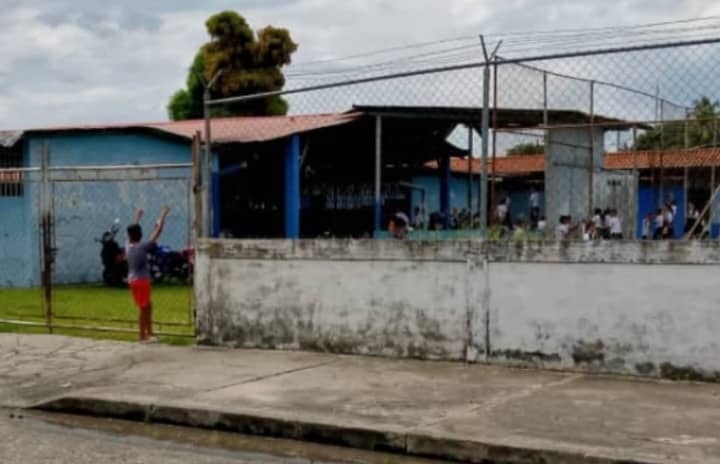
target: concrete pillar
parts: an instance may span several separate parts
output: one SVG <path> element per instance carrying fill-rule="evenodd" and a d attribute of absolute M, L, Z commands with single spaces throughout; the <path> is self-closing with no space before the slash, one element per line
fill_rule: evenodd
<path fill-rule="evenodd" d="M 300 183 L 301 179 L 300 174 L 300 135 L 293 135 L 288 140 L 285 152 L 284 166 L 285 178 L 285 237 L 288 239 L 298 239 L 300 236 L 300 198 L 301 194 Z"/>
<path fill-rule="evenodd" d="M 603 177 L 594 174 L 601 171 L 604 163 L 604 130 L 596 127 L 590 130 L 586 128 L 565 128 L 549 129 L 547 134 L 545 191 L 546 195 L 546 214 L 549 225 L 555 227 L 561 215 L 571 215 L 574 221 L 586 219 L 589 214 L 588 205 L 592 203 L 602 205 L 606 202 L 598 188 L 603 181 Z M 592 181 L 594 188 L 589 188 Z M 590 199 L 591 194 L 594 198 Z"/>

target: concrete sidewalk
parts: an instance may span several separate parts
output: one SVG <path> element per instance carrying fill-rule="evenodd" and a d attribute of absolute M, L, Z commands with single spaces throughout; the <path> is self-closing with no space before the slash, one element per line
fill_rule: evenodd
<path fill-rule="evenodd" d="M 47 409 L 215 428 L 471 462 L 552 463 L 612 462 L 663 463 L 720 463 L 720 385 L 659 382 L 459 364 L 393 360 L 287 352 L 238 351 L 112 343 L 62 337 L 0 334 L 0 407 L 21 408 L 42 405 Z"/>

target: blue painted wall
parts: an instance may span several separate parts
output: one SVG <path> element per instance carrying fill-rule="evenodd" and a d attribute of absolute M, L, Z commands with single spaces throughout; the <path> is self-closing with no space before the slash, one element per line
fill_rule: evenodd
<path fill-rule="evenodd" d="M 412 190 L 412 208 L 414 208 L 422 203 L 422 195 L 421 190 L 425 192 L 425 206 L 427 214 L 441 210 L 441 204 L 440 191 L 441 185 L 439 173 L 438 175 L 424 175 L 413 177 L 412 184 L 417 187 Z M 467 207 L 467 198 L 468 186 L 466 177 L 452 176 L 450 183 L 450 209 L 456 209 L 461 210 Z M 472 186 L 472 210 L 476 212 L 478 208 L 479 182 L 476 180 Z"/>
<path fill-rule="evenodd" d="M 0 286 L 6 287 L 15 286 L 31 286 L 37 284 L 39 277 L 38 265 L 39 257 L 38 227 L 37 204 L 38 198 L 36 184 L 25 182 L 23 188 L 23 195 L 16 197 L 0 197 Z M 23 162 L 26 166 L 29 161 L 28 149 L 24 150 L 23 157 Z"/>
<path fill-rule="evenodd" d="M 666 185 L 663 189 L 662 198 L 660 190 L 657 186 L 647 185 L 640 185 L 638 195 L 637 239 L 642 237 L 642 225 L 644 217 L 650 212 L 654 213 L 660 206 L 664 202 L 671 198 L 675 200 L 677 207 L 677 216 L 674 221 L 674 238 L 680 238 L 683 236 L 686 217 L 684 191 L 682 185 Z"/>
<path fill-rule="evenodd" d="M 156 216 L 165 203 L 172 209 L 160 243 L 175 248 L 182 248 L 189 245 L 191 220 L 190 193 L 190 169 L 160 171 L 161 180 L 149 181 L 53 182 L 52 193 L 56 243 L 57 249 L 55 279 L 58 284 L 96 282 L 101 280 L 100 244 L 95 241 L 118 218 L 122 226 L 118 238 L 122 245 L 125 240 L 125 227 L 132 219 L 135 208 L 140 207 L 147 211 L 143 223 L 146 234 L 152 229 Z M 50 147 L 50 162 L 51 166 L 96 165 L 135 165 L 169 163 L 189 163 L 191 158 L 190 144 L 143 133 L 92 132 L 92 133 L 39 134 L 26 136 L 26 166 L 39 166 L 41 144 L 46 140 Z M 23 198 L 0 198 L 0 286 L 26 287 L 38 285 L 40 272 L 39 257 L 38 211 L 39 185 L 26 180 Z"/>
<path fill-rule="evenodd" d="M 440 176 L 422 175 L 413 178 L 412 183 L 425 191 L 425 200 L 426 212 L 429 214 L 436 211 L 440 211 Z M 467 198 L 468 186 L 467 177 L 454 175 L 450 183 L 450 208 L 461 210 L 467 207 Z M 508 192 L 510 197 L 512 213 L 515 218 L 520 215 L 529 218 L 530 211 L 529 200 L 531 188 Z M 478 211 L 479 179 L 475 177 L 472 186 L 472 212 Z M 423 196 L 419 190 L 413 190 L 412 199 L 412 207 L 420 205 Z M 540 192 L 541 215 L 543 210 L 544 200 L 544 193 Z M 498 183 L 497 191 L 499 195 L 506 194 Z"/>

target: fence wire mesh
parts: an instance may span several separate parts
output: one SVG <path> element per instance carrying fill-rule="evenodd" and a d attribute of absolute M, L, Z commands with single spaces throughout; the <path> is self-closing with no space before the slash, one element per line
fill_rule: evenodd
<path fill-rule="evenodd" d="M 252 103 L 279 95 L 260 95 L 210 101 L 214 147 L 219 154 L 220 185 L 214 211 L 216 232 L 231 237 L 288 237 L 287 225 L 294 213 L 287 208 L 298 209 L 298 237 L 381 237 L 388 234 L 387 225 L 398 212 L 408 216 L 414 238 L 454 238 L 482 236 L 485 224 L 490 238 L 636 239 L 645 238 L 717 238 L 716 161 L 720 40 L 705 38 L 699 41 L 518 58 L 517 45 L 485 61 L 477 48 L 417 56 L 405 63 L 392 62 L 315 72 L 288 72 L 289 90 L 278 93 L 288 101 L 291 118 L 224 118 L 228 110 L 252 112 Z M 292 203 L 286 192 L 295 185 L 287 177 L 291 153 L 288 137 L 299 133 L 298 203 Z M 482 129 L 490 131 L 483 151 Z M 487 120 L 482 119 L 485 106 L 489 111 Z M 480 176 L 486 166 L 488 178 Z"/>
<path fill-rule="evenodd" d="M 60 180 L 52 182 L 52 214 L 54 221 L 55 260 L 54 265 L 52 314 L 54 322 L 77 327 L 93 327 L 102 323 L 108 328 L 132 329 L 137 323 L 137 312 L 127 287 L 127 265 L 125 260 L 126 228 L 132 221 L 137 208 L 143 209 L 147 215 L 141 224 L 145 240 L 150 235 L 156 218 L 163 206 L 168 205 L 171 209 L 157 248 L 149 257 L 149 268 L 153 282 L 153 319 L 160 332 L 176 332 L 190 329 L 192 325 L 191 287 L 193 259 L 191 239 L 191 190 L 188 177 L 166 171 L 152 179 L 134 180 L 132 170 L 113 172 L 111 178 L 103 180 Z"/>
<path fill-rule="evenodd" d="M 107 285 L 100 240 L 118 218 L 117 246 L 124 246 L 124 228 L 137 206 L 154 215 L 166 202 L 173 210 L 162 243 L 168 245 L 178 276 L 158 271 L 155 299 L 155 319 L 166 331 L 192 334 L 191 270 L 183 270 L 192 258 L 192 218 L 203 212 L 203 229 L 207 235 L 242 238 L 386 237 L 398 234 L 398 223 L 409 222 L 411 239 L 487 238 L 496 240 L 561 239 L 717 239 L 720 234 L 719 172 L 720 142 L 720 39 L 609 50 L 586 49 L 568 54 L 537 38 L 550 52 L 523 58 L 523 50 L 539 53 L 538 45 L 510 40 L 488 59 L 476 42 L 423 52 L 404 62 L 396 60 L 320 72 L 288 70 L 287 91 L 208 101 L 210 154 L 199 163 L 199 138 L 193 142 L 195 170 L 152 166 L 88 168 L 42 164 L 31 149 L 28 157 L 5 134 L 0 140 L 0 201 L 14 220 L 0 222 L 0 320 L 63 327 L 125 331 L 134 331 L 135 315 L 127 288 Z M 289 105 L 288 117 L 248 117 L 262 112 L 280 96 Z M 189 126 L 165 127 L 184 137 Z M 205 124 L 192 124 L 193 134 Z M 202 179 L 202 190 L 191 187 Z M 172 263 L 156 264 L 172 270 Z"/>
<path fill-rule="evenodd" d="M 2 170 L 5 181 L 19 182 L 23 189 L 5 189 L 14 195 L 0 198 L 6 208 L 14 201 L 18 209 L 12 221 L 2 221 L 0 228 L 0 260 L 4 265 L 0 267 L 0 325 L 34 327 L 49 330 L 71 330 L 75 333 L 98 331 L 133 336 L 137 331 L 137 312 L 128 289 L 125 249 L 126 230 L 138 208 L 145 210 L 144 233 L 147 238 L 162 207 L 166 205 L 172 209 L 156 249 L 149 257 L 150 270 L 153 281 L 153 317 L 158 334 L 189 336 L 194 334 L 192 282 L 194 268 L 193 219 L 193 194 L 190 164 L 127 166 L 70 166 L 59 160 L 50 164 L 52 143 L 36 143 L 28 150 L 38 166 Z"/>

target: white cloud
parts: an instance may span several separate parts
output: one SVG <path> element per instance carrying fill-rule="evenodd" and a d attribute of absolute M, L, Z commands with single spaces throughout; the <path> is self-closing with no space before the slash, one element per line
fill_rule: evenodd
<path fill-rule="evenodd" d="M 289 28 L 300 47 L 294 61 L 300 62 L 341 56 L 398 45 L 485 33 L 632 24 L 720 13 L 720 5 L 703 0 L 620 0 L 601 2 L 594 0 L 503 0 L 343 0 L 248 0 L 239 3 L 231 0 L 193 1 L 128 0 L 110 8 L 95 0 L 6 0 L 0 22 L 0 128 L 30 127 L 87 122 L 158 120 L 166 117 L 164 107 L 170 94 L 184 83 L 186 72 L 198 47 L 205 41 L 204 21 L 209 15 L 222 10 L 243 7 L 242 12 L 255 29 L 270 24 Z"/>

